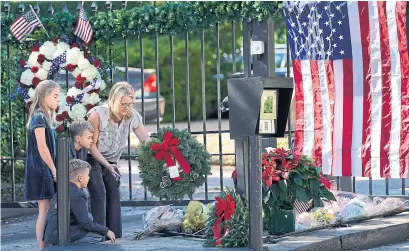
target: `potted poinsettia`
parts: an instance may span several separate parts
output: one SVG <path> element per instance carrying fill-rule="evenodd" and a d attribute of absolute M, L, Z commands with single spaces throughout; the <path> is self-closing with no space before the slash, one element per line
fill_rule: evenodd
<path fill-rule="evenodd" d="M 311 202 L 314 207 L 319 207 L 323 206 L 322 199 L 335 200 L 334 195 L 329 191 L 330 183 L 323 175 L 320 167 L 315 166 L 309 157 L 295 154 L 290 150 L 267 148 L 267 153 L 262 156 L 263 201 L 263 208 L 267 227 L 269 234 L 280 234 L 295 231 L 295 224 L 294 205 L 296 200 L 303 202 Z"/>

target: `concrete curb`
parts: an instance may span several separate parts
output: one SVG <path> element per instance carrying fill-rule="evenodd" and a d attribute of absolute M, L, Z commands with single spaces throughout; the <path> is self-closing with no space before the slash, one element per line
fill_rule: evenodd
<path fill-rule="evenodd" d="M 1 220 L 4 221 L 13 218 L 21 217 L 25 216 L 29 216 L 38 214 L 38 208 L 2 208 L 1 211 Z"/>
<path fill-rule="evenodd" d="M 305 236 L 293 236 L 286 238 L 286 240 L 280 241 L 276 244 L 267 244 L 264 250 L 285 251 L 324 251 L 359 250 L 363 250 L 386 245 L 407 241 L 409 238 L 409 213 L 404 213 L 393 217 L 373 219 L 371 225 L 371 220 L 357 225 L 355 231 L 353 226 L 349 228 L 341 229 L 329 229 L 317 231 Z M 294 244 L 298 242 L 305 243 L 303 244 Z M 384 221 L 384 226 L 381 225 Z M 305 240 L 310 240 L 309 243 Z"/>

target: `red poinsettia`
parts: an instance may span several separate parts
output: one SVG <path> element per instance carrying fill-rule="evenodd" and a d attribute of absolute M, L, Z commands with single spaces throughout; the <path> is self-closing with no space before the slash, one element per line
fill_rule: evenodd
<path fill-rule="evenodd" d="M 225 200 L 219 197 L 216 197 L 216 213 L 217 219 L 213 227 L 213 228 L 215 243 L 217 245 L 221 244 L 221 233 L 222 229 L 221 229 L 220 225 L 223 221 L 227 221 L 231 219 L 233 217 L 236 206 L 236 204 L 234 198 L 229 194 L 227 194 Z M 228 232 L 227 228 L 224 235 Z"/>
<path fill-rule="evenodd" d="M 26 61 L 24 59 L 20 59 L 19 62 L 20 66 L 23 67 L 26 65 Z"/>
<path fill-rule="evenodd" d="M 71 72 L 75 70 L 76 66 L 72 64 L 68 64 L 66 68 L 67 68 L 67 70 Z"/>
<path fill-rule="evenodd" d="M 331 187 L 331 182 L 321 173 L 319 177 L 321 183 L 328 189 L 332 188 Z"/>
<path fill-rule="evenodd" d="M 38 52 L 39 50 L 39 46 L 38 45 L 34 45 L 32 48 L 32 52 Z"/>
<path fill-rule="evenodd" d="M 37 73 L 39 69 L 37 66 L 33 66 L 31 69 L 32 73 Z"/>
<path fill-rule="evenodd" d="M 42 54 L 40 54 L 39 56 L 38 54 L 37 61 L 39 64 L 43 64 L 43 63 L 45 60 L 45 56 Z"/>
<path fill-rule="evenodd" d="M 275 170 L 270 166 L 268 166 L 262 173 L 262 178 L 263 182 L 267 185 L 268 188 L 271 187 L 271 186 L 274 181 L 276 182 L 280 182 L 279 171 Z"/>
<path fill-rule="evenodd" d="M 38 86 L 37 85 L 42 81 L 37 77 L 34 77 L 32 80 L 32 85 L 34 88 Z"/>

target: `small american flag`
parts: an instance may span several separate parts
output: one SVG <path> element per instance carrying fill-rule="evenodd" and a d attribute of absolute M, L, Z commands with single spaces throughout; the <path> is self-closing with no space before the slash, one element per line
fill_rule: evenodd
<path fill-rule="evenodd" d="M 28 34 L 29 35 L 36 27 L 40 26 L 41 22 L 40 21 L 32 10 L 30 10 L 15 20 L 11 26 L 10 29 L 12 33 L 16 38 L 19 42 L 22 42 Z"/>
<path fill-rule="evenodd" d="M 311 156 L 315 159 L 316 164 L 322 166 L 324 174 L 338 176 L 401 178 L 408 178 L 409 142 L 409 63 L 406 18 L 406 2 L 387 1 L 371 2 L 340 2 L 336 1 L 306 2 L 287 2 L 283 3 L 293 66 L 296 107 L 296 126 L 294 151 Z"/>
<path fill-rule="evenodd" d="M 91 40 L 93 35 L 93 31 L 91 25 L 83 8 L 81 8 L 79 12 L 79 14 L 76 26 L 74 29 L 74 34 L 79 37 L 88 44 Z"/>

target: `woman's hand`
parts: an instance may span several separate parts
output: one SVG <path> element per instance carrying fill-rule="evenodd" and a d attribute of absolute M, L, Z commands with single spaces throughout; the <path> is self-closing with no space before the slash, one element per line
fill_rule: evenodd
<path fill-rule="evenodd" d="M 53 178 L 54 181 L 57 182 L 57 178 L 56 169 L 55 167 L 51 169 L 52 174 Z"/>
<path fill-rule="evenodd" d="M 115 178 L 116 179 L 118 180 L 121 176 L 121 172 L 120 174 L 119 169 L 117 165 L 115 164 L 109 164 L 107 167 L 107 168 Z"/>

